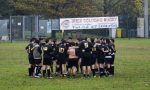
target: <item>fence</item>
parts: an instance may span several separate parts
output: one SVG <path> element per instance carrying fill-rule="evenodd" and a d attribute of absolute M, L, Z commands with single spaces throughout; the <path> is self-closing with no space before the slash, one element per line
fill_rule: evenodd
<path fill-rule="evenodd" d="M 9 32 L 8 28 L 9 20 L 5 19 L 7 20 L 0 20 L 0 36 L 8 36 Z"/>
<path fill-rule="evenodd" d="M 13 40 L 25 40 L 30 38 L 33 37 L 45 36 L 46 34 L 46 30 L 47 32 L 46 27 L 48 26 L 45 26 L 47 21 L 45 20 L 39 20 L 39 17 L 37 16 L 11 16 L 10 19 L 10 34 L 11 32 L 10 38 Z"/>
<path fill-rule="evenodd" d="M 10 16 L 10 18 L 5 19 L 1 19 L 0 22 L 0 38 L 5 37 L 4 39 L 7 38 L 11 40 L 28 40 L 32 37 L 36 37 L 38 38 L 43 37 L 41 38 L 49 37 L 51 36 L 59 39 L 62 38 L 62 35 L 59 24 L 59 19 L 46 19 L 39 16 Z M 137 36 L 137 18 L 135 17 L 119 16 L 119 27 L 121 28 L 122 32 L 121 37 L 124 38 L 136 38 Z M 109 30 L 107 29 L 96 29 L 94 30 L 73 30 L 65 31 L 64 33 L 64 37 L 71 37 L 76 38 L 89 36 L 92 37 L 108 37 L 109 35 Z M 149 18 L 149 22 L 150 24 L 150 20 Z M 149 29 L 150 31 L 150 28 Z M 150 35 L 150 32 L 149 33 Z"/>

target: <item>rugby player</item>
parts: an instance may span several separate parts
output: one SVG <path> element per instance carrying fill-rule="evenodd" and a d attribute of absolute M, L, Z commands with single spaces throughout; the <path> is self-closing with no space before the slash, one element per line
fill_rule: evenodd
<path fill-rule="evenodd" d="M 68 76 L 69 78 L 72 73 L 73 77 L 76 77 L 76 74 L 78 62 L 78 56 L 77 55 L 78 51 L 78 47 L 74 45 L 76 44 L 73 42 L 72 42 L 70 47 L 69 47 L 67 52 L 68 52 L 69 57 L 68 58 Z"/>
<path fill-rule="evenodd" d="M 29 76 L 34 76 L 34 72 L 35 62 L 33 56 L 33 50 L 32 50 L 34 42 L 35 42 L 36 38 L 32 38 L 31 40 L 30 38 L 30 42 L 25 48 L 26 52 L 27 50 L 29 63 L 28 70 Z"/>
<path fill-rule="evenodd" d="M 80 43 L 79 48 L 80 52 L 82 52 L 81 55 L 81 59 L 82 69 L 83 77 L 87 77 L 85 76 L 90 77 L 91 67 L 91 66 L 92 52 L 91 54 L 92 50 L 92 48 L 93 46 L 91 42 L 89 42 L 86 38 Z"/>
<path fill-rule="evenodd" d="M 97 62 L 98 60 L 99 69 L 99 73 L 100 77 L 103 77 L 105 74 L 104 64 L 105 58 L 105 54 L 104 49 L 105 47 L 103 41 L 104 43 L 104 39 L 102 38 L 96 43 L 98 43 L 96 49 L 97 47 L 97 57 L 98 55 L 97 60 L 98 58 Z"/>
<path fill-rule="evenodd" d="M 53 78 L 51 75 L 51 68 L 50 67 L 52 62 L 52 58 L 53 50 L 51 38 L 47 38 L 45 41 L 46 43 L 43 47 L 43 68 L 42 66 L 43 73 L 43 77 L 46 77 L 45 73 L 46 75 L 46 69 L 47 71 L 47 76 L 49 79 Z"/>
<path fill-rule="evenodd" d="M 110 63 L 112 59 L 111 52 L 110 41 L 111 40 L 107 39 L 104 41 L 105 45 L 104 51 L 105 53 L 105 63 L 106 67 L 105 65 L 106 70 L 106 74 L 107 76 L 110 75 Z"/>
<path fill-rule="evenodd" d="M 52 42 L 53 53 L 52 54 L 52 62 L 50 66 L 51 68 L 52 73 L 54 73 L 53 68 L 54 61 L 55 62 L 56 62 L 57 50 L 56 52 L 57 48 L 57 40 L 55 39 L 53 39 Z M 57 66 L 57 65 L 56 64 L 56 66 Z M 57 70 L 57 67 L 56 68 Z"/>
<path fill-rule="evenodd" d="M 61 69 L 61 73 L 63 77 L 66 76 L 66 70 L 65 72 L 66 66 L 66 61 L 68 57 L 67 50 L 68 49 L 66 45 L 66 41 L 63 39 L 62 38 L 60 45 L 59 43 L 58 48 L 57 52 L 58 50 L 57 56 L 58 64 L 60 65 Z"/>
<path fill-rule="evenodd" d="M 41 65 L 41 59 L 42 61 L 41 53 L 42 53 L 40 45 L 39 46 L 40 41 L 39 40 L 35 40 L 35 44 L 34 42 L 33 47 L 31 50 L 33 50 L 33 54 L 35 62 L 35 66 L 36 65 L 34 70 L 35 76 L 36 78 L 40 78 L 41 73 L 40 72 L 41 67 L 40 69 Z"/>
<path fill-rule="evenodd" d="M 97 53 L 97 49 L 96 51 L 97 44 L 94 39 L 95 38 L 91 38 L 91 43 L 93 44 L 92 53 L 91 65 L 92 63 L 91 68 L 93 75 L 93 77 L 96 77 L 96 72 L 95 74 L 96 70 L 96 66 L 95 63 L 96 65 Z"/>
<path fill-rule="evenodd" d="M 114 39 L 110 39 L 110 44 L 111 54 L 111 58 L 112 56 L 110 63 L 110 75 L 112 75 L 113 77 L 114 73 L 114 63 L 116 50 L 115 48 Z"/>

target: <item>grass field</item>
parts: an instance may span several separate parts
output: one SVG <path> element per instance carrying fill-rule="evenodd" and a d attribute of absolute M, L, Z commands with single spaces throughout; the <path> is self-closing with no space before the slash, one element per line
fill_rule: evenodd
<path fill-rule="evenodd" d="M 26 51 L 25 53 L 24 48 L 27 44 L 27 42 L 23 42 L 5 43 L 0 42 L 0 90 L 150 90 L 150 39 L 130 39 L 132 40 L 124 39 L 117 39 L 115 43 L 116 43 L 116 47 L 117 51 L 115 63 L 116 67 L 115 68 L 115 72 L 116 72 L 114 77 L 100 78 L 94 78 L 84 79 L 80 78 L 74 79 L 67 79 L 55 78 L 50 80 L 41 78 L 43 79 L 29 78 L 27 75 L 27 67 L 28 63 Z"/>

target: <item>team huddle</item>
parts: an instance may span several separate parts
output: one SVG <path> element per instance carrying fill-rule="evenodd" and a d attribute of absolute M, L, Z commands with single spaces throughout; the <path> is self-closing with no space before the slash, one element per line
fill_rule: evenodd
<path fill-rule="evenodd" d="M 114 39 L 102 38 L 99 39 L 95 38 L 88 38 L 78 39 L 75 43 L 70 36 L 67 40 L 63 39 L 59 42 L 55 39 L 50 38 L 44 39 L 39 39 L 33 38 L 31 39 L 29 44 L 25 48 L 28 54 L 29 64 L 28 73 L 29 71 L 29 76 L 38 78 L 42 77 L 51 79 L 52 78 L 54 77 L 54 72 L 56 76 L 66 77 L 70 78 L 71 77 L 77 77 L 77 75 L 80 75 L 84 77 L 94 77 L 98 76 L 102 77 L 107 76 L 113 76 L 114 74 L 114 66 L 115 52 L 116 52 L 114 43 Z M 54 65 L 54 62 L 56 62 L 56 65 Z M 53 67 L 55 66 L 56 68 Z"/>

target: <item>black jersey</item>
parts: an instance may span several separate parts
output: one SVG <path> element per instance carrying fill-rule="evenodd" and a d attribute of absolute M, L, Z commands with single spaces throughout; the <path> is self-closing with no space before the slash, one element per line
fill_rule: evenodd
<path fill-rule="evenodd" d="M 111 51 L 111 54 L 114 55 L 116 51 L 115 49 L 115 45 L 113 44 L 109 44 L 109 47 Z"/>
<path fill-rule="evenodd" d="M 68 49 L 71 45 L 72 46 L 70 42 L 68 42 L 67 41 L 66 46 Z"/>
<path fill-rule="evenodd" d="M 52 43 L 53 53 L 52 55 L 54 60 L 55 60 L 58 52 L 57 51 L 58 46 L 55 42 L 53 45 Z"/>
<path fill-rule="evenodd" d="M 53 52 L 53 48 L 51 44 L 49 45 L 44 45 L 43 48 L 43 54 L 44 58 L 48 58 L 52 57 Z"/>
<path fill-rule="evenodd" d="M 104 50 L 109 52 L 105 52 L 105 56 L 110 56 L 111 54 L 111 46 L 108 44 L 106 44 Z"/>
<path fill-rule="evenodd" d="M 57 50 L 58 54 L 58 56 L 65 57 L 67 57 L 67 53 L 68 47 L 67 48 L 66 44 L 60 43 L 58 46 Z"/>
<path fill-rule="evenodd" d="M 105 49 L 105 48 L 104 44 L 101 44 L 97 45 L 96 49 L 97 47 L 97 55 L 100 56 L 104 56 L 106 54 L 103 52 Z"/>
<path fill-rule="evenodd" d="M 92 54 L 97 54 L 97 45 L 94 43 L 93 42 Z"/>
<path fill-rule="evenodd" d="M 52 44 L 53 52 L 56 52 L 58 46 L 56 45 L 58 44 Z"/>
<path fill-rule="evenodd" d="M 83 52 L 91 52 L 93 47 L 92 43 L 91 43 L 87 41 L 84 41 L 80 43 L 79 48 L 83 54 Z"/>
<path fill-rule="evenodd" d="M 27 49 L 28 57 L 33 57 L 33 52 L 32 47 L 33 49 L 33 44 L 29 43 L 31 44 L 29 44 L 25 47 L 26 51 Z"/>

